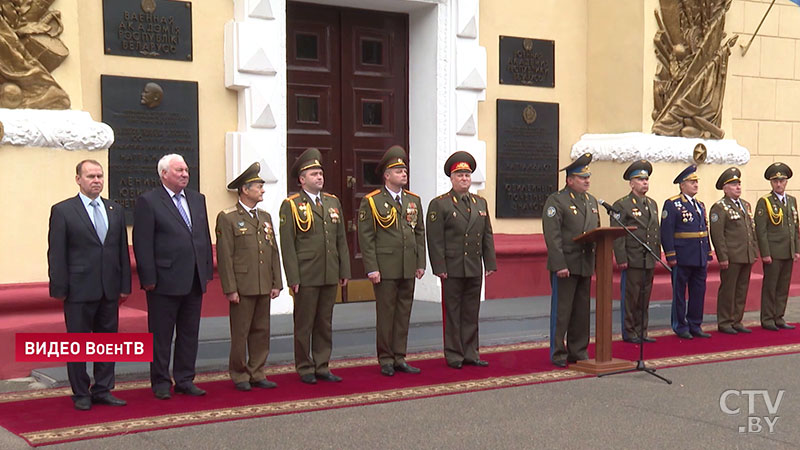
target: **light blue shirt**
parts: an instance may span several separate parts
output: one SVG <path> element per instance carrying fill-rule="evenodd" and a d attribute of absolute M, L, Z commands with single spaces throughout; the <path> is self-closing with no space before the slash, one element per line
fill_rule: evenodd
<path fill-rule="evenodd" d="M 94 207 L 90 205 L 91 199 L 85 195 L 79 191 L 79 196 L 84 205 L 90 220 L 96 229 L 96 225 L 94 222 Z M 99 205 L 99 208 L 106 225 L 106 229 L 108 229 L 108 218 L 106 209 L 102 200 L 99 195 L 96 200 Z"/>
<path fill-rule="evenodd" d="M 182 190 L 178 195 L 182 206 L 186 212 L 190 224 L 192 223 L 190 210 L 188 206 L 188 202 L 186 198 L 185 194 Z M 162 185 L 167 192 L 173 205 L 176 205 L 174 197 L 176 193 L 172 191 L 163 184 Z"/>

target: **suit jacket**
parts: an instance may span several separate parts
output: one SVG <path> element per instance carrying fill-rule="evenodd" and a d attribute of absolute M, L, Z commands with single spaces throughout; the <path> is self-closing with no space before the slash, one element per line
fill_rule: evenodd
<path fill-rule="evenodd" d="M 424 215 L 419 196 L 405 189 L 401 197 L 402 205 L 397 204 L 385 187 L 367 194 L 362 200 L 359 211 L 358 237 L 366 274 L 380 270 L 382 279 L 407 279 L 414 278 L 417 269 L 426 269 L 425 244 Z M 375 211 L 371 210 L 374 203 Z"/>
<path fill-rule="evenodd" d="M 731 263 L 748 264 L 754 263 L 758 255 L 755 228 L 751 206 L 748 202 L 740 198 L 744 212 L 729 197 L 723 197 L 712 205 L 709 218 L 711 239 L 716 252 L 717 258 L 720 262 L 727 261 Z"/>
<path fill-rule="evenodd" d="M 794 253 L 798 253 L 800 248 L 800 242 L 798 242 L 798 219 L 797 202 L 794 196 L 786 194 L 787 205 L 785 207 L 775 194 L 771 192 L 758 200 L 754 219 L 759 249 L 762 257 L 771 257 L 777 259 L 791 259 Z"/>
<path fill-rule="evenodd" d="M 317 207 L 303 190 L 284 200 L 280 209 L 280 239 L 283 256 L 283 263 L 288 285 L 316 286 L 336 285 L 340 279 L 347 279 L 351 278 L 350 267 L 350 259 L 344 224 L 344 217 L 340 201 L 334 194 L 320 193 L 322 208 Z M 311 214 L 312 218 L 307 230 L 303 223 L 308 219 Z M 296 218 L 293 211 L 297 212 Z"/>
<path fill-rule="evenodd" d="M 259 208 L 257 211 L 258 221 L 237 202 L 235 206 L 225 209 L 218 214 L 216 221 L 217 253 L 218 271 L 224 293 L 229 294 L 237 291 L 239 295 L 258 296 L 269 295 L 272 289 L 282 289 L 282 284 L 278 249 L 271 217 L 267 212 Z"/>
<path fill-rule="evenodd" d="M 543 228 L 548 254 L 547 269 L 553 273 L 568 268 L 571 275 L 590 276 L 594 273 L 595 259 L 595 243 L 586 244 L 573 242 L 573 238 L 600 226 L 600 221 L 596 199 L 590 193 L 578 194 L 566 187 L 550 195 L 545 202 L 543 218 Z"/>
<path fill-rule="evenodd" d="M 133 244 L 141 286 L 155 285 L 154 293 L 164 295 L 186 295 L 191 291 L 196 271 L 203 293 L 207 283 L 213 276 L 212 246 L 210 238 L 205 198 L 202 194 L 192 190 L 184 189 L 192 224 L 191 231 L 183 220 L 175 204 L 162 185 L 144 194 L 137 199 L 134 215 Z"/>
<path fill-rule="evenodd" d="M 88 302 L 102 299 L 117 300 L 121 294 L 129 294 L 131 290 L 131 274 L 126 225 L 122 210 L 117 204 L 106 199 L 102 199 L 108 218 L 108 229 L 105 240 L 102 244 L 80 196 L 76 196 L 55 204 L 51 209 L 48 238 L 49 291 L 52 297 L 65 297 L 68 302 Z"/>
<path fill-rule="evenodd" d="M 712 258 L 706 218 L 706 210 L 704 204 L 699 201 L 700 213 L 682 193 L 665 200 L 662 212 L 661 233 L 661 243 L 668 261 L 677 261 L 678 265 L 701 267 L 705 267 Z"/>
<path fill-rule="evenodd" d="M 429 256 L 434 274 L 447 273 L 449 277 L 478 277 L 483 275 L 483 265 L 488 270 L 497 270 L 493 233 L 486 200 L 480 196 L 469 194 L 471 205 L 464 205 L 455 192 L 451 191 L 432 200 L 429 204 L 426 227 Z"/>
<path fill-rule="evenodd" d="M 615 202 L 613 206 L 620 212 L 619 219 L 624 225 L 637 227 L 633 234 L 647 244 L 657 255 L 661 255 L 659 217 L 656 201 L 646 196 L 642 199 L 631 192 Z M 631 268 L 650 269 L 654 268 L 656 262 L 646 249 L 633 238 L 626 234 L 614 241 L 614 251 L 617 264 L 628 264 Z M 612 220 L 611 226 L 619 226 L 616 222 Z"/>

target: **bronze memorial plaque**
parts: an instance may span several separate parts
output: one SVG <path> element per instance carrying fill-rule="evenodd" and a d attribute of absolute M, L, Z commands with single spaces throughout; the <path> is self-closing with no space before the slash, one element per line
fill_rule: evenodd
<path fill-rule="evenodd" d="M 161 185 L 157 170 L 157 162 L 165 154 L 176 153 L 183 156 L 189 168 L 190 174 L 189 188 L 199 190 L 198 82 L 101 75 L 102 121 L 114 129 L 115 141 L 109 150 L 108 185 L 110 199 L 118 202 L 124 209 L 127 223 L 131 225 L 136 199 L 143 193 Z"/>
<path fill-rule="evenodd" d="M 104 54 L 188 61 L 193 60 L 192 49 L 192 10 L 190 2 L 170 0 L 103 0 Z"/>
<path fill-rule="evenodd" d="M 520 101 L 497 99 L 497 173 L 496 196 L 496 218 L 540 218 L 545 201 L 549 195 L 558 189 L 559 103 L 549 103 Z"/>
<path fill-rule="evenodd" d="M 500 84 L 521 85 L 543 87 L 554 87 L 555 83 L 554 70 L 554 41 L 504 36 L 500 36 Z"/>

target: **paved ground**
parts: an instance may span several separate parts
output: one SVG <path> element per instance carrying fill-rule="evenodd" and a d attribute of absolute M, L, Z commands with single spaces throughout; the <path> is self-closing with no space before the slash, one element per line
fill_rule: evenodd
<path fill-rule="evenodd" d="M 655 448 L 705 447 L 716 448 L 800 448 L 800 355 L 787 355 L 667 369 L 658 371 L 675 382 L 670 386 L 646 374 L 636 373 L 598 379 L 593 378 L 368 406 L 221 423 L 136 434 L 55 446 L 59 448 L 179 449 L 262 448 L 544 448 L 628 447 Z M 726 405 L 731 409 L 741 408 L 739 414 L 727 415 L 720 406 L 720 397 L 726 390 L 765 390 L 773 403 L 781 389 L 784 393 L 776 412 L 770 416 L 761 396 L 754 397 L 754 419 L 749 419 L 747 397 L 738 394 L 728 395 Z M 0 449 L 28 448 L 25 442 L 0 428 Z M 493 320 L 505 325 L 507 335 L 517 334 L 508 317 L 487 318 L 481 329 L 490 328 Z M 800 299 L 791 299 L 787 320 L 800 321 Z M 760 432 L 746 433 L 749 420 L 764 427 Z M 5 388 L 27 388 L 27 383 L 6 381 Z M 665 327 L 662 311 L 655 310 L 658 327 Z M 775 422 L 773 432 L 767 432 L 764 416 Z M 757 319 L 759 313 L 748 313 L 748 320 Z M 500 337 L 504 331 L 497 330 L 491 335 Z"/>

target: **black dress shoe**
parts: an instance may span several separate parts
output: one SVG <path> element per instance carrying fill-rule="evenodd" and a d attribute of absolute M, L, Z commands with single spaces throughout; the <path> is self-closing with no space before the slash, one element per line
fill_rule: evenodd
<path fill-rule="evenodd" d="M 642 340 L 647 343 L 654 343 L 658 341 L 654 338 L 647 336 L 642 339 Z"/>
<path fill-rule="evenodd" d="M 251 390 L 251 386 L 249 382 L 237 382 L 239 383 L 235 383 L 235 387 L 237 390 L 246 392 Z"/>
<path fill-rule="evenodd" d="M 390 365 L 388 364 L 384 364 L 386 365 L 381 365 L 380 371 L 382 375 L 387 376 L 394 376 L 395 372 L 394 368 Z"/>
<path fill-rule="evenodd" d="M 785 329 L 790 330 L 797 328 L 795 326 L 784 323 L 782 324 L 776 324 L 777 327 L 781 329 Z"/>
<path fill-rule="evenodd" d="M 630 338 L 623 338 L 623 341 L 629 343 L 639 344 L 642 342 L 640 338 L 638 337 L 634 337 Z"/>
<path fill-rule="evenodd" d="M 86 411 L 91 409 L 91 404 L 92 402 L 90 397 L 80 397 L 73 400 L 74 404 L 74 408 L 77 410 Z"/>
<path fill-rule="evenodd" d="M 738 334 L 738 331 L 731 327 L 721 327 L 717 330 L 721 333 L 727 334 L 731 334 L 733 335 Z"/>
<path fill-rule="evenodd" d="M 556 361 L 552 361 L 552 364 L 558 367 L 566 368 L 567 366 L 567 361 L 565 360 L 554 360 Z"/>
<path fill-rule="evenodd" d="M 763 324 L 761 325 L 762 329 L 772 331 L 779 331 L 779 329 L 776 325 L 772 324 Z"/>
<path fill-rule="evenodd" d="M 701 330 L 697 331 L 694 331 L 690 333 L 695 337 L 704 338 L 709 338 L 712 336 L 708 333 L 706 333 Z"/>
<path fill-rule="evenodd" d="M 488 361 L 478 359 L 476 360 L 466 360 L 465 359 L 464 364 L 472 365 L 482 367 L 486 367 L 489 365 Z"/>
<path fill-rule="evenodd" d="M 128 405 L 126 401 L 116 397 L 109 393 L 105 393 L 107 394 L 97 396 L 93 396 L 91 400 L 92 403 L 109 405 L 110 406 L 123 406 Z"/>
<path fill-rule="evenodd" d="M 732 328 L 738 332 L 741 333 L 752 333 L 752 330 L 749 329 L 740 324 L 738 325 L 734 325 Z"/>
<path fill-rule="evenodd" d="M 206 394 L 206 390 L 201 389 L 192 383 L 182 386 L 176 385 L 174 389 L 176 393 L 185 394 L 193 396 L 203 396 Z"/>
<path fill-rule="evenodd" d="M 417 374 L 421 372 L 421 369 L 414 367 L 410 365 L 406 362 L 402 362 L 402 363 L 394 365 L 394 370 L 402 372 L 412 374 Z"/>
<path fill-rule="evenodd" d="M 316 375 L 316 379 L 317 378 L 324 381 L 333 382 L 341 382 L 342 378 L 329 372 L 328 373 L 318 374 Z"/>
<path fill-rule="evenodd" d="M 165 389 L 156 389 L 154 392 L 154 396 L 158 399 L 162 400 L 166 400 L 171 399 L 171 395 L 169 389 L 169 388 Z"/>
<path fill-rule="evenodd" d="M 676 333 L 679 338 L 683 339 L 687 339 L 689 340 L 693 339 L 693 336 L 687 331 L 683 331 L 685 332 L 677 333 Z"/>
<path fill-rule="evenodd" d="M 274 382 L 264 379 L 265 380 L 260 380 L 256 382 L 250 382 L 249 384 L 253 387 L 265 389 L 277 388 L 277 384 Z"/>
<path fill-rule="evenodd" d="M 455 361 L 451 362 L 447 362 L 447 365 L 452 368 L 457 369 L 461 369 L 463 364 L 461 361 Z"/>
<path fill-rule="evenodd" d="M 316 384 L 317 382 L 316 376 L 312 373 L 308 373 L 310 374 L 305 374 L 300 376 L 301 381 L 304 383 L 309 384 Z"/>

